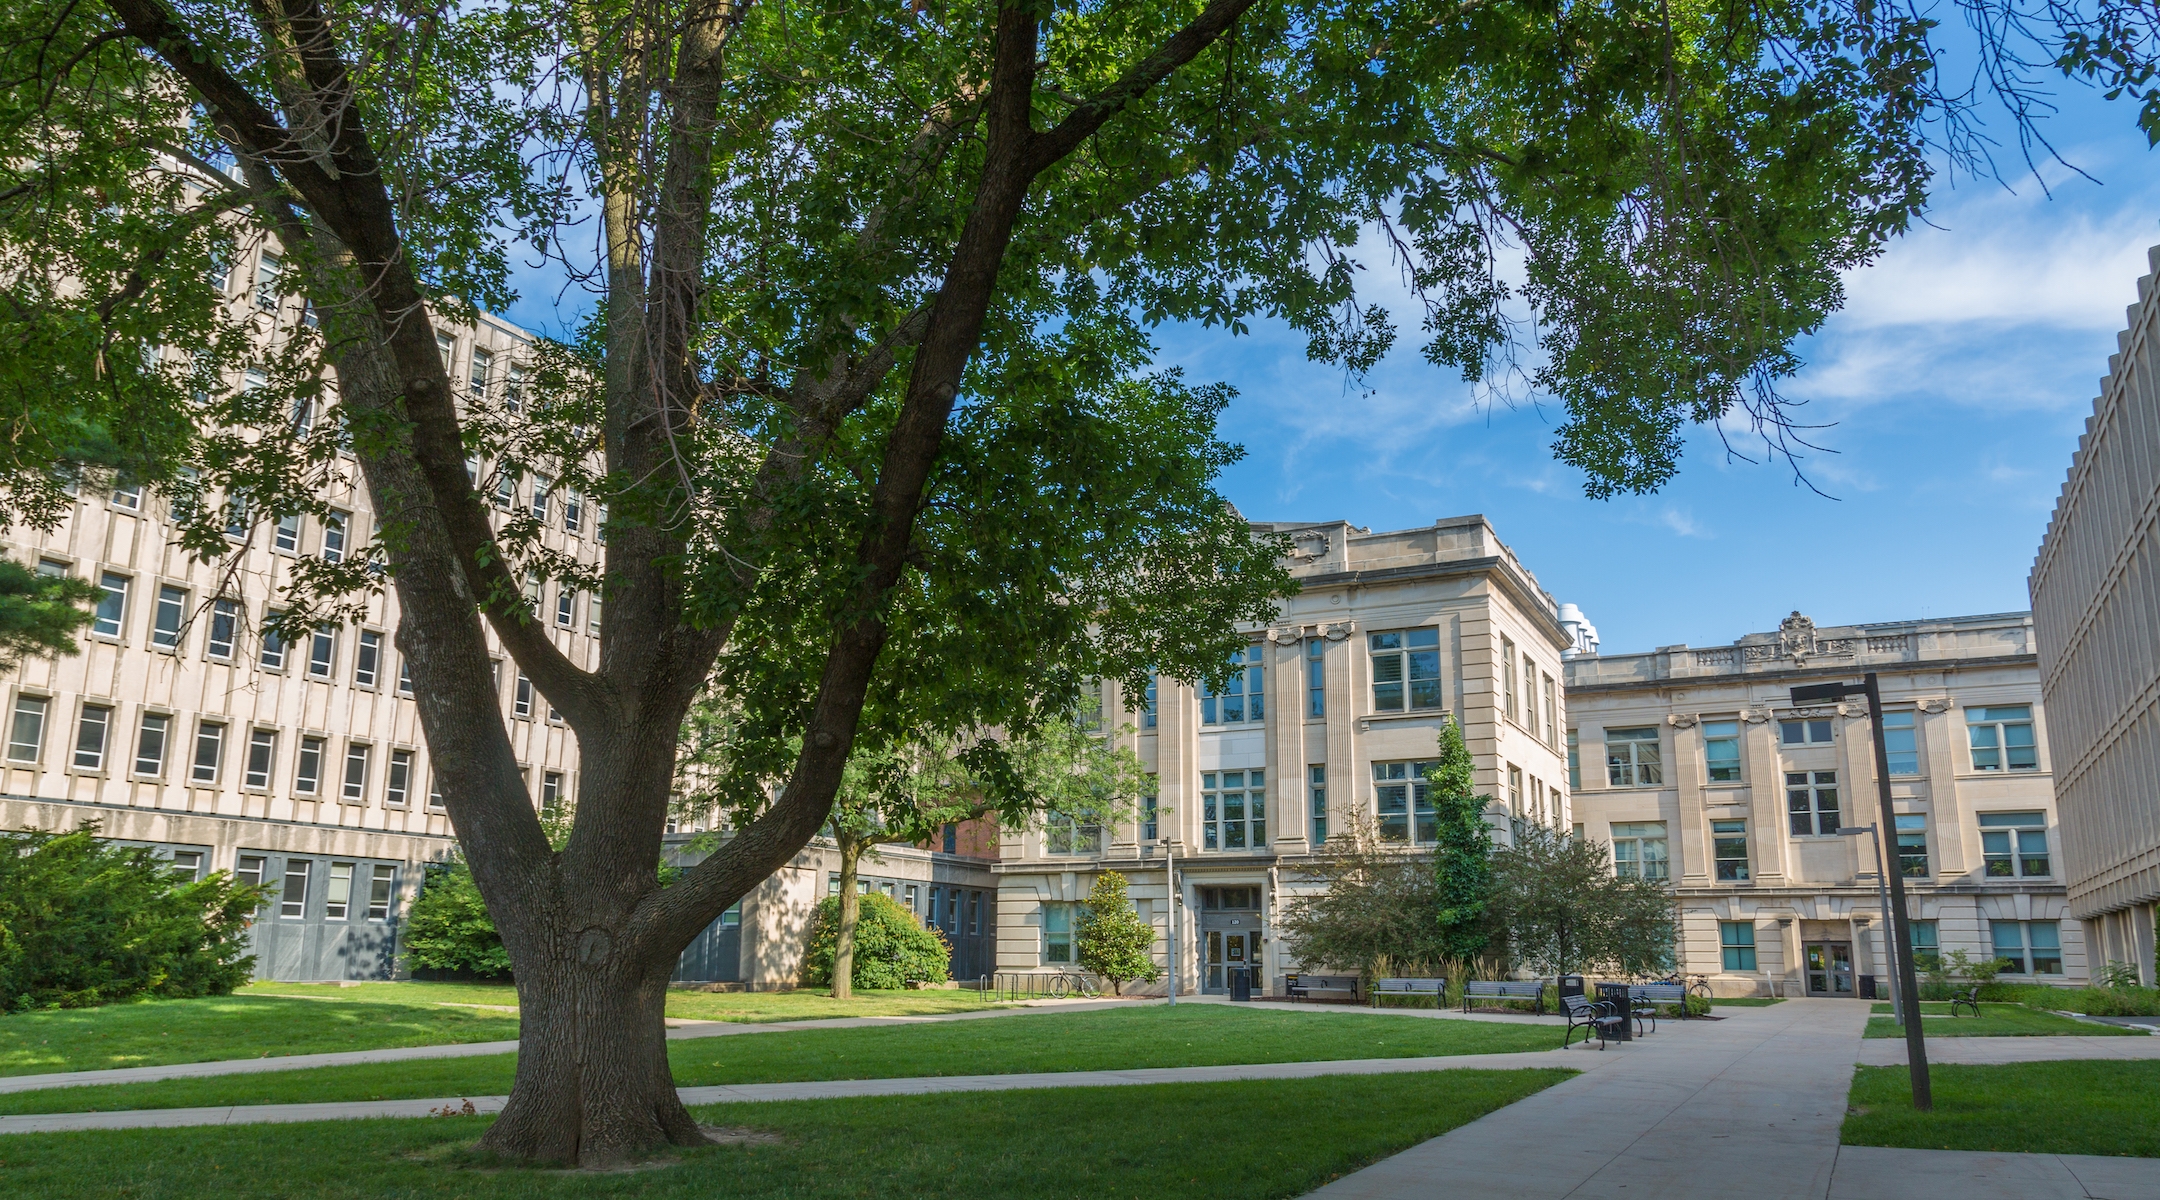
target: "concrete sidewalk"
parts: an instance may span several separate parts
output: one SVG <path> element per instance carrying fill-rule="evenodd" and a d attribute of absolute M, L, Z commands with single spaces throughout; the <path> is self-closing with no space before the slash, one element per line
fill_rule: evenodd
<path fill-rule="evenodd" d="M 1578 1046 L 1574 1049 L 1500 1054 L 1095 1071 L 725 1085 L 678 1089 L 684 1102 L 691 1105 L 1058 1088 L 1099 1087 L 1409 1073 L 1464 1069 L 1501 1070 L 1559 1066 L 1591 1071 L 1609 1068 L 1628 1057 L 1624 1051 L 1601 1053 Z M 141 1110 L 0 1117 L 0 1135 L 98 1129 L 153 1128 L 426 1116 L 445 1107 L 458 1111 L 468 1100 L 479 1114 L 500 1112 L 506 1096 L 408 1100 Z"/>
<path fill-rule="evenodd" d="M 76 1086 L 94 1086 L 338 1066 L 505 1054 L 517 1051 L 517 1041 L 484 1042 L 366 1050 L 0 1077 L 0 1094 Z M 998 1017 L 1045 1011 L 1085 1011 L 1148 1004 L 1134 1000 L 1051 1001 L 1025 1002 L 1017 1006 L 957 1013 L 908 1016 L 818 1019 L 760 1023 L 709 1021 L 672 1021 L 665 1035 L 669 1041 L 744 1034 L 937 1023 Z"/>
<path fill-rule="evenodd" d="M 1927 1058 L 1931 1064 L 1970 1064 L 1974 1065 L 2086 1059 L 2141 1060 L 2160 1059 L 2160 1037 L 2106 1036 L 2002 1036 L 1928 1037 Z M 1872 1066 L 1902 1066 L 1907 1062 L 1904 1043 L 1897 1039 L 1864 1039 L 1857 1050 L 1857 1063 Z"/>

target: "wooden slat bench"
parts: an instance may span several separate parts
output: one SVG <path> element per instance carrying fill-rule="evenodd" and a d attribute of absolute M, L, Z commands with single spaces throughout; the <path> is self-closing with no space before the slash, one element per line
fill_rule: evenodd
<path fill-rule="evenodd" d="M 1444 978 L 1427 979 L 1423 978 L 1381 978 L 1374 981 L 1368 996 L 1369 1006 L 1378 1007 L 1378 1001 L 1384 996 L 1432 996 L 1436 1010 L 1442 1004 L 1448 981 Z"/>
<path fill-rule="evenodd" d="M 1489 999 L 1506 1000 L 1527 1000 L 1533 1002 L 1533 1015 L 1542 1015 L 1543 981 L 1466 981 L 1463 992 L 1463 1012 L 1471 1012 L 1473 1000 Z"/>
<path fill-rule="evenodd" d="M 1316 996 L 1337 997 L 1355 1004 L 1359 997 L 1359 978 L 1355 976 L 1335 976 L 1298 973 L 1285 976 L 1285 994 L 1293 1000 L 1305 1000 Z"/>

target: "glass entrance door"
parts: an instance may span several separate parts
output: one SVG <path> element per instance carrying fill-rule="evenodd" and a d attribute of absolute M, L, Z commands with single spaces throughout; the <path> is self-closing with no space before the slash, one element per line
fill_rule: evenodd
<path fill-rule="evenodd" d="M 1212 992 L 1226 991 L 1228 987 L 1228 968 L 1243 967 L 1257 960 L 1257 953 L 1248 959 L 1248 951 L 1257 951 L 1259 942 L 1258 933 L 1211 930 L 1206 933 L 1206 973 L 1205 990 Z"/>
<path fill-rule="evenodd" d="M 1855 996 L 1853 955 L 1850 942 L 1818 942 L 1805 944 L 1804 951 L 1807 993 L 1811 996 L 1850 998 Z"/>

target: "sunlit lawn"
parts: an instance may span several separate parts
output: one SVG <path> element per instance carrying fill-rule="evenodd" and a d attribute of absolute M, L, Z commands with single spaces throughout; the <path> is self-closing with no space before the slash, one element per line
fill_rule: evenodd
<path fill-rule="evenodd" d="M 1961 1010 L 1963 1015 L 1951 1019 L 1947 1003 L 1922 1002 L 1923 1033 L 1928 1037 L 1973 1036 L 2037 1036 L 2052 1035 L 2075 1036 L 2150 1036 L 2141 1031 L 2092 1022 L 2078 1021 L 2010 1003 L 1981 1003 L 1979 1018 L 1971 1017 L 1969 1008 Z M 1874 1004 L 1865 1035 L 1870 1038 L 1903 1038 L 1904 1032 L 1888 1003 Z"/>
<path fill-rule="evenodd" d="M 1929 1070 L 1934 1111 L 1920 1114 L 1911 1108 L 1910 1078 L 1905 1067 L 1858 1067 L 1841 1135 L 1845 1144 L 1948 1150 L 2160 1157 L 2160 1061 L 2084 1060 L 1976 1066 L 1933 1064 Z"/>

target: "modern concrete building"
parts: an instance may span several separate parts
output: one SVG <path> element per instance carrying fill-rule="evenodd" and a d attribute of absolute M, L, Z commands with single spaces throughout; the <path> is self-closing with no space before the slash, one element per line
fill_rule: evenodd
<path fill-rule="evenodd" d="M 1644 654 L 1580 654 L 1565 663 L 1573 820 L 1579 833 L 1611 845 L 1616 871 L 1672 882 L 1682 927 L 1681 970 L 1704 975 L 1721 995 L 1886 996 L 1885 934 L 1873 839 L 1840 832 L 1882 821 L 1866 702 L 1795 708 L 1787 693 L 1794 686 L 1880 674 L 1896 830 L 1885 836 L 1909 891 L 1916 952 L 1922 959 L 1958 950 L 2011 963 L 2004 979 L 2073 983 L 2086 978 L 2085 943 L 2066 901 L 2053 783 L 2058 760 L 2044 749 L 2049 710 L 2042 700 L 2031 618 L 2021 613 L 1821 628 L 1795 611 L 1777 629 L 1713 647 L 1666 646 Z"/>
<path fill-rule="evenodd" d="M 1257 967 L 1260 990 L 1275 990 L 1286 971 L 1335 964 L 1296 964 L 1274 931 L 1284 903 L 1308 886 L 1299 869 L 1348 820 L 1368 822 L 1406 854 L 1427 854 L 1436 834 L 1422 779 L 1435 760 L 1442 717 L 1452 712 L 1463 724 L 1480 788 L 1496 797 L 1492 818 L 1504 837 L 1509 817 L 1563 824 L 1571 819 L 1562 739 L 1561 654 L 1575 644 L 1553 601 L 1480 515 L 1378 534 L 1341 523 L 1257 523 L 1256 530 L 1291 537 L 1290 568 L 1303 587 L 1266 626 L 1253 626 L 1227 690 L 1217 694 L 1161 678 L 1144 697 L 1105 687 L 1106 726 L 1131 742 L 1156 779 L 1156 796 L 1132 821 L 1108 827 L 1061 823 L 1003 840 L 998 872 L 997 969 L 1010 972 L 1054 972 L 1073 962 L 1076 905 L 1106 868 L 1126 873 L 1137 908 L 1166 937 L 1175 929 L 1182 989 L 1223 992 L 1232 967 Z M 1163 837 L 1176 840 L 1176 925 L 1170 925 Z"/>
<path fill-rule="evenodd" d="M 2133 967 L 2147 986 L 2160 981 L 2155 969 L 2155 904 L 2160 901 L 2160 653 L 2160 376 L 2160 304 L 2154 300 L 2154 275 L 2143 276 L 2095 404 L 2029 578 L 2039 650 L 2042 691 L 2053 717 L 2047 727 L 2064 827 L 2064 866 L 2071 914 L 2085 923 L 2095 963 L 2119 962 Z M 2160 273 L 2160 246 L 2149 252 L 2149 264 Z"/>

